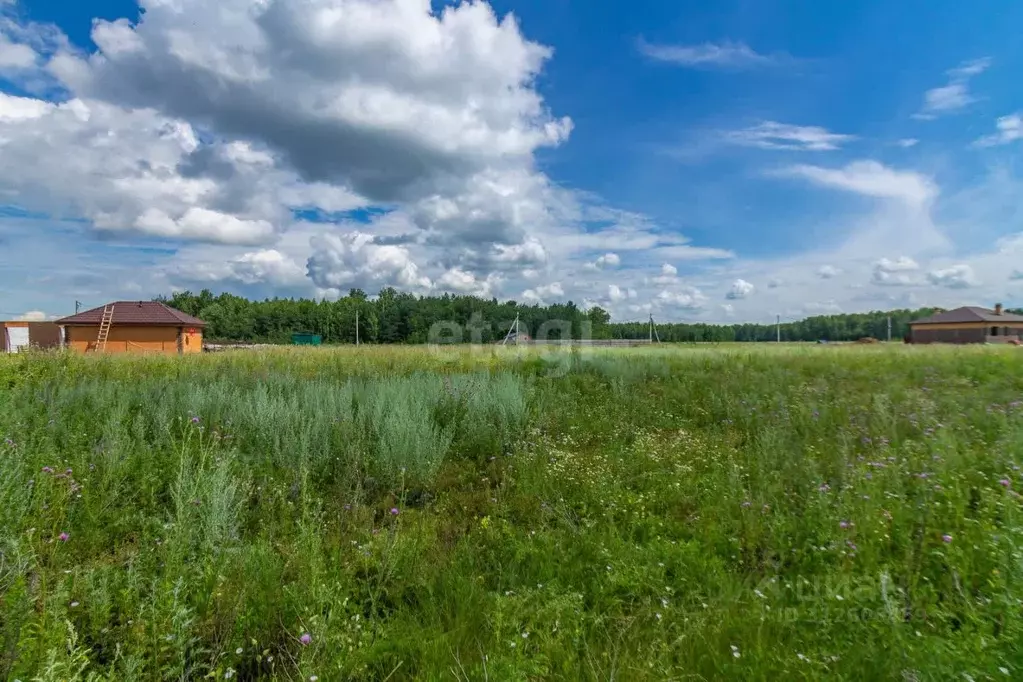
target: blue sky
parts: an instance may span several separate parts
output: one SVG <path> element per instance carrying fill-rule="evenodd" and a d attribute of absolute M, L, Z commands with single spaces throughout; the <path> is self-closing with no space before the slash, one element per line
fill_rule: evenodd
<path fill-rule="evenodd" d="M 271 3 L 258 13 L 252 0 L 224 0 L 216 13 L 202 0 L 147 0 L 90 2 L 0 0 L 0 316 L 66 314 L 78 299 L 87 304 L 205 287 L 253 296 L 337 296 L 351 288 L 394 286 L 423 294 L 450 291 L 545 303 L 564 300 L 607 308 L 616 319 L 756 320 L 919 305 L 1023 305 L 1023 195 L 1017 160 L 1023 139 L 1019 2 L 989 2 L 981 8 L 957 2 L 669 2 L 591 3 L 563 0 L 462 4 L 406 0 L 318 0 Z"/>

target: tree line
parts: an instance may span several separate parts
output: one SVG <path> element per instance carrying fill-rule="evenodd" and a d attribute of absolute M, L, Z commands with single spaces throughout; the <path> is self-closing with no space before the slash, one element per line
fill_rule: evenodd
<path fill-rule="evenodd" d="M 292 333 L 320 334 L 324 343 L 355 343 L 357 316 L 360 341 L 366 343 L 424 343 L 442 340 L 488 343 L 503 340 L 518 315 L 520 332 L 539 338 L 647 339 L 650 334 L 649 321 L 611 322 L 609 313 L 598 307 L 582 310 L 573 303 L 541 305 L 457 295 L 419 296 L 385 287 L 374 300 L 357 288 L 335 301 L 275 298 L 255 301 L 227 293 L 216 295 L 205 289 L 197 294 L 187 291 L 156 299 L 207 322 L 205 338 L 212 342 L 290 343 Z M 781 341 L 846 341 L 869 337 L 886 340 L 890 316 L 892 340 L 902 339 L 908 332 L 908 322 L 934 313 L 933 307 L 817 316 L 780 324 Z M 774 324 L 713 324 L 680 322 L 655 324 L 656 336 L 663 342 L 730 342 L 775 341 L 780 329 Z"/>

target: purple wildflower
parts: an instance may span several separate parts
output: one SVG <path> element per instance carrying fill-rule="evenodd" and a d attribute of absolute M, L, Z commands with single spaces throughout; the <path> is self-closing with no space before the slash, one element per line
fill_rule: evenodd
<path fill-rule="evenodd" d="M 308 633 L 303 633 L 300 638 L 300 642 L 304 645 L 309 645 L 312 641 L 312 636 Z"/>
<path fill-rule="evenodd" d="M 390 514 L 395 516 L 399 514 L 399 509 L 395 507 L 394 507 L 390 509 Z"/>
<path fill-rule="evenodd" d="M 52 467 L 48 466 L 44 466 L 43 468 L 42 466 L 42 472 L 47 473 L 53 473 L 53 471 Z"/>
<path fill-rule="evenodd" d="M 67 542 L 69 539 L 69 534 L 66 532 L 62 532 L 58 537 L 58 539 L 62 542 Z"/>
<path fill-rule="evenodd" d="M 1004 478 L 999 481 L 1002 486 L 1004 487 L 1008 487 L 1011 485 L 1011 481 L 1006 478 Z"/>
<path fill-rule="evenodd" d="M 200 422 L 200 417 L 198 416 L 192 416 L 191 418 L 191 422 L 194 424 L 196 424 Z"/>
<path fill-rule="evenodd" d="M 839 525 L 841 529 L 847 529 L 852 526 L 852 523 L 848 521 L 842 520 L 844 521 L 840 521 Z"/>
<path fill-rule="evenodd" d="M 951 535 L 949 534 L 944 534 L 942 537 L 943 542 L 947 543 L 951 543 L 953 539 Z"/>

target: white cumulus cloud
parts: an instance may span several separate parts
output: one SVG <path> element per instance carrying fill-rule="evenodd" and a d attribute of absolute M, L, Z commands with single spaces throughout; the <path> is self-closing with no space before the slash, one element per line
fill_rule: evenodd
<path fill-rule="evenodd" d="M 696 311 L 703 308 L 706 301 L 706 297 L 697 287 L 687 286 L 676 290 L 663 290 L 658 293 L 656 299 L 659 304 L 670 309 L 680 309 L 684 311 Z"/>
<path fill-rule="evenodd" d="M 919 283 L 914 275 L 920 268 L 919 264 L 911 258 L 902 256 L 894 260 L 883 258 L 879 259 L 874 265 L 872 276 L 872 282 L 879 285 L 894 286 L 907 286 Z"/>
<path fill-rule="evenodd" d="M 594 270 L 603 270 L 618 267 L 621 263 L 620 257 L 615 253 L 610 252 L 596 258 L 594 262 L 587 264 L 587 269 Z"/>
<path fill-rule="evenodd" d="M 564 297 L 565 293 L 562 285 L 558 282 L 554 282 L 549 284 L 525 290 L 522 294 L 522 299 L 527 302 L 542 305 L 549 303 L 553 299 Z"/>
<path fill-rule="evenodd" d="M 755 290 L 754 285 L 747 281 L 741 278 L 735 280 L 732 284 L 730 290 L 726 293 L 726 298 L 733 300 L 739 299 L 743 299 L 751 295 Z"/>
<path fill-rule="evenodd" d="M 927 274 L 927 278 L 933 285 L 953 289 L 959 289 L 972 287 L 978 284 L 971 266 L 967 264 L 957 264 L 946 268 L 931 271 Z"/>
<path fill-rule="evenodd" d="M 430 279 L 421 274 L 408 249 L 402 246 L 376 244 L 372 235 L 359 232 L 346 234 L 320 234 L 310 238 L 314 253 L 308 260 L 307 267 L 310 279 L 320 288 L 343 290 L 354 287 L 374 290 L 388 286 L 393 286 L 411 289 L 429 289 L 432 285 Z"/>

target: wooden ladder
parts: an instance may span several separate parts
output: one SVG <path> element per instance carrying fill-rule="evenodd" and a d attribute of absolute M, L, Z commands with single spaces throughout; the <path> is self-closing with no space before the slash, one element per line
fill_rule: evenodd
<path fill-rule="evenodd" d="M 112 302 L 104 307 L 96 344 L 96 352 L 105 351 L 106 345 L 113 319 L 114 309 L 114 305 Z"/>

